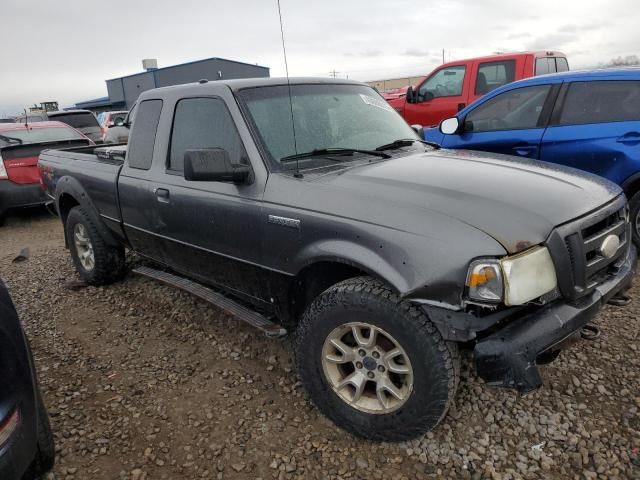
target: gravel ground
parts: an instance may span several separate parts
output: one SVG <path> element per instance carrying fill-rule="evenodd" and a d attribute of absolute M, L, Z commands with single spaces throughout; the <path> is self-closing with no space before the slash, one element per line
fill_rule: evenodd
<path fill-rule="evenodd" d="M 598 318 L 603 334 L 598 341 L 576 345 L 543 370 L 546 387 L 526 397 L 484 386 L 464 361 L 460 387 L 452 410 L 437 430 L 420 439 L 402 444 L 382 444 L 357 440 L 332 425 L 310 405 L 293 369 L 290 340 L 272 341 L 187 294 L 132 275 L 115 286 L 74 290 L 64 287 L 67 281 L 76 279 L 68 253 L 64 248 L 60 223 L 46 214 L 31 213 L 11 218 L 0 230 L 0 274 L 8 283 L 32 346 L 46 404 L 51 416 L 59 456 L 52 478 L 61 479 L 406 479 L 457 478 L 465 479 L 604 478 L 640 478 L 640 321 L 638 300 L 626 308 L 606 307 Z M 23 247 L 30 247 L 31 258 L 18 264 L 11 261 Z M 636 286 L 631 295 L 637 299 L 640 293 Z"/>

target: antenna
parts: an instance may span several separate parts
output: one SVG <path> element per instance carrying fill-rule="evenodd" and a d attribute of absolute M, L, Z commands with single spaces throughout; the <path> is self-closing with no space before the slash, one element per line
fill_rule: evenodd
<path fill-rule="evenodd" d="M 289 76 L 287 59 L 284 35 L 282 17 L 281 13 L 280 0 L 277 0 L 277 4 L 280 24 L 283 53 L 284 58 L 288 92 L 292 125 L 292 130 L 294 145 L 294 151 L 296 155 L 298 153 L 297 146 L 295 127 L 292 99 L 291 88 Z M 296 169 L 294 177 L 298 178 L 302 178 L 302 175 L 299 170 L 299 161 L 300 160 L 296 159 Z"/>

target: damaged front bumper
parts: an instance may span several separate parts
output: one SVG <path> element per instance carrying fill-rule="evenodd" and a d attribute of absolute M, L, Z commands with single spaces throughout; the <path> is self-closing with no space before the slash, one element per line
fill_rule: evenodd
<path fill-rule="evenodd" d="M 572 337 L 593 319 L 602 306 L 618 293 L 630 287 L 636 264 L 636 249 L 632 246 L 628 251 L 627 256 L 615 275 L 602 283 L 590 294 L 574 304 L 569 304 L 562 300 L 558 300 L 508 323 L 494 333 L 477 341 L 473 353 L 478 375 L 490 385 L 517 389 L 521 393 L 526 393 L 540 387 L 542 383 L 536 360 L 542 354 L 561 348 L 566 340 Z"/>

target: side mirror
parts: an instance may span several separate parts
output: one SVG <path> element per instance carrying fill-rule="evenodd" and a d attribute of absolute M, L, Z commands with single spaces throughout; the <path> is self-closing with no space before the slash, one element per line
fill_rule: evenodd
<path fill-rule="evenodd" d="M 411 127 L 418 135 L 420 139 L 424 139 L 424 128 L 422 125 L 416 124 L 412 124 Z"/>
<path fill-rule="evenodd" d="M 124 119 L 120 118 L 117 118 L 109 128 L 114 127 L 120 127 L 125 126 L 125 122 Z"/>
<path fill-rule="evenodd" d="M 460 125 L 459 121 L 457 117 L 452 117 L 444 120 L 440 123 L 439 129 L 441 133 L 447 135 L 451 135 L 457 133 L 459 129 Z"/>
<path fill-rule="evenodd" d="M 210 148 L 208 149 L 195 149 L 186 151 L 184 157 L 184 178 L 189 181 L 211 181 L 241 183 L 245 183 L 249 178 L 251 171 L 249 166 L 241 164 L 235 164 L 231 162 L 228 152 L 221 148 Z"/>
<path fill-rule="evenodd" d="M 406 95 L 406 102 L 409 103 L 416 103 L 416 97 L 415 92 L 412 85 L 407 88 Z"/>

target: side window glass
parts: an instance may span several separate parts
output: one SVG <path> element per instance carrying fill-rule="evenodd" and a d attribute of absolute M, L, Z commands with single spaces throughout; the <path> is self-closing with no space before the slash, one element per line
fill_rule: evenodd
<path fill-rule="evenodd" d="M 168 163 L 168 168 L 173 171 L 183 172 L 185 151 L 190 149 L 223 148 L 228 152 L 232 161 L 239 161 L 246 158 L 243 144 L 236 129 L 235 124 L 226 106 L 222 100 L 214 98 L 191 98 L 180 100 L 176 106 L 173 123 Z"/>
<path fill-rule="evenodd" d="M 469 113 L 465 119 L 464 132 L 480 132 L 537 128 L 538 121 L 551 85 L 538 85 L 511 90 L 503 93 L 485 102 Z"/>
<path fill-rule="evenodd" d="M 541 58 L 536 59 L 535 75 L 541 75 L 550 73 L 549 63 L 549 59 L 545 57 Z"/>
<path fill-rule="evenodd" d="M 137 104 L 134 104 L 132 108 L 125 118 L 125 123 L 129 125 L 128 126 L 130 129 L 132 127 L 135 119 L 135 117 L 137 110 Z"/>
<path fill-rule="evenodd" d="M 567 59 L 563 57 L 558 57 L 554 60 L 556 60 L 556 66 L 557 72 L 564 72 L 569 70 Z"/>
<path fill-rule="evenodd" d="M 137 119 L 135 126 L 135 130 L 132 130 L 132 136 L 135 140 L 129 143 L 127 157 L 127 161 L 130 167 L 138 169 L 149 170 L 151 166 L 152 162 L 157 129 L 162 108 L 163 100 L 156 99 L 152 100 L 146 100 L 140 103 Z"/>
<path fill-rule="evenodd" d="M 466 68 L 464 66 L 454 66 L 441 69 L 428 78 L 421 86 L 418 91 L 418 101 L 427 101 L 434 98 L 443 97 L 458 96 L 462 95 L 463 83 Z"/>
<path fill-rule="evenodd" d="M 575 82 L 570 84 L 564 102 L 559 121 L 559 125 L 570 125 L 640 120 L 640 81 L 632 81 L 615 80 L 611 81 Z"/>
<path fill-rule="evenodd" d="M 507 61 L 490 62 L 482 63 L 479 65 L 475 88 L 475 95 L 484 95 L 492 90 L 515 80 L 515 60 L 505 60 Z"/>

